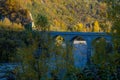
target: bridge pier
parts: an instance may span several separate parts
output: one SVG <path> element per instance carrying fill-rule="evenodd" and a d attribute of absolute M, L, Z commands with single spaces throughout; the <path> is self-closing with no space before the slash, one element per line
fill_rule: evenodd
<path fill-rule="evenodd" d="M 86 43 L 87 41 L 87 65 L 91 64 L 91 60 L 92 50 L 92 38 L 90 37 L 88 37 Z"/>
<path fill-rule="evenodd" d="M 91 64 L 91 59 L 92 49 L 89 45 L 87 48 L 87 63 L 88 65 Z"/>

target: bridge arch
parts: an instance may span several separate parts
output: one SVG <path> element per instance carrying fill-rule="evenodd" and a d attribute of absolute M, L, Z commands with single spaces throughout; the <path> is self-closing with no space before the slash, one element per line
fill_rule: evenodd
<path fill-rule="evenodd" d="M 100 42 L 98 41 L 103 40 L 107 41 L 108 40 L 104 37 L 98 36 L 99 37 L 94 37 L 92 41 L 92 46 L 94 42 Z"/>
<path fill-rule="evenodd" d="M 73 50 L 71 51 L 73 51 L 74 65 L 79 68 L 81 68 L 85 67 L 85 66 L 87 62 L 87 42 L 85 38 L 81 36 L 74 36 L 71 40 L 73 46 Z"/>
<path fill-rule="evenodd" d="M 73 42 L 75 40 L 83 41 L 87 41 L 85 37 L 84 36 L 76 35 L 78 36 L 73 36 L 70 41 Z"/>
<path fill-rule="evenodd" d="M 93 38 L 93 42 L 94 40 L 98 40 L 102 38 L 106 40 L 106 41 L 110 41 L 111 39 L 109 37 L 103 36 L 94 36 Z"/>
<path fill-rule="evenodd" d="M 111 53 L 113 49 L 113 47 L 110 39 L 108 38 L 110 37 L 101 36 L 99 36 L 95 38 L 94 39 L 92 42 L 92 46 L 91 44 L 92 48 L 92 54 L 97 53 L 93 51 L 98 51 L 94 49 L 96 49 L 96 44 L 98 48 L 100 48 L 102 44 L 104 46 L 106 53 Z M 99 45 L 100 45 L 100 46 L 99 47 Z"/>
<path fill-rule="evenodd" d="M 111 36 L 109 34 L 102 32 L 101 33 L 95 32 L 50 32 L 50 35 L 55 38 L 55 36 L 58 36 L 59 35 L 63 37 L 65 42 L 65 43 L 69 43 L 69 41 L 72 45 L 73 43 L 73 42 L 76 38 L 77 37 L 82 37 L 82 40 L 83 38 L 86 42 L 87 46 L 87 51 L 86 49 L 87 53 L 87 60 L 89 64 L 90 60 L 90 56 L 91 58 L 93 48 L 92 43 L 93 41 L 98 39 L 102 37 L 102 39 L 103 37 L 106 41 L 111 42 Z"/>

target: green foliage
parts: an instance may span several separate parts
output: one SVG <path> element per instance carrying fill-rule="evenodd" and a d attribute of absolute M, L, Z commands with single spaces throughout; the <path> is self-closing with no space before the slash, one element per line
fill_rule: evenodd
<path fill-rule="evenodd" d="M 1 57 L 0 55 L 0 61 L 2 62 L 6 61 L 4 62 L 13 61 L 15 60 L 13 59 L 15 55 L 16 49 L 19 45 L 20 47 L 19 42 L 19 40 L 17 41 L 18 38 L 15 32 L 13 31 L 0 30 L 0 35 L 1 33 L 0 37 L 1 35 L 0 40 L 0 53 Z M 12 35 L 13 34 L 15 35 Z M 22 44 L 22 43 L 21 42 L 21 44 Z"/>
<path fill-rule="evenodd" d="M 114 54 L 110 52 L 107 52 L 107 49 L 110 47 L 107 47 L 107 44 L 104 39 L 101 38 L 99 41 L 94 42 L 94 50 L 95 48 L 94 53 L 91 60 L 92 62 L 92 63 L 89 67 L 88 65 L 87 71 L 88 69 L 88 73 L 93 74 L 89 77 L 92 77 L 94 79 L 96 78 L 104 80 L 115 80 L 119 79 L 119 75 L 118 66 L 120 65 L 119 62 L 119 57 L 120 57 L 118 53 L 114 53 Z"/>
<path fill-rule="evenodd" d="M 20 80 L 37 80 L 41 79 L 48 80 L 46 79 L 54 80 L 56 79 L 71 80 L 69 79 L 76 80 L 117 80 L 119 79 L 120 71 L 119 73 L 120 65 L 120 55 L 118 52 L 118 50 L 120 46 L 120 33 L 119 24 L 120 20 L 119 17 L 119 13 L 120 3 L 116 1 L 112 0 L 109 2 L 103 4 L 101 1 L 100 3 L 96 0 L 95 1 L 91 0 L 87 2 L 78 0 L 70 0 L 66 1 L 62 0 L 31 0 L 27 0 L 25 1 L 21 0 L 20 3 L 26 2 L 24 6 L 25 7 L 29 8 L 32 12 L 34 19 L 38 14 L 36 21 L 36 25 L 40 26 L 40 30 L 44 31 L 48 26 L 50 20 L 50 24 L 54 27 L 58 26 L 59 27 L 62 25 L 63 29 L 67 30 L 66 26 L 71 27 L 74 23 L 77 28 L 75 31 L 82 31 L 83 27 L 87 23 L 91 23 L 95 21 L 95 27 L 94 31 L 97 32 L 99 31 L 99 25 L 98 23 L 100 19 L 101 20 L 103 16 L 106 17 L 108 15 L 109 21 L 110 19 L 113 24 L 112 25 L 112 32 L 114 44 L 114 50 L 115 48 L 114 54 L 110 53 L 106 50 L 105 50 L 107 45 L 104 39 L 102 39 L 94 44 L 95 52 L 93 56 L 92 57 L 92 64 L 91 64 L 82 70 L 76 69 L 73 65 L 73 60 L 72 47 L 70 43 L 66 43 L 67 46 L 64 47 L 61 45 L 62 46 L 52 45 L 56 43 L 54 41 L 47 33 L 43 32 L 40 36 L 39 33 L 35 32 L 27 32 L 16 30 L 18 31 L 9 29 L 9 27 L 14 26 L 8 21 L 6 21 L 8 23 L 1 22 L 0 23 L 0 54 L 0 60 L 4 60 L 9 61 L 11 60 L 20 62 L 22 66 L 22 70 L 18 71 L 17 79 Z M 42 49 L 40 56 L 36 58 L 34 55 L 38 48 Z M 17 9 L 12 6 L 13 5 L 10 1 L 10 4 L 6 2 L 6 5 L 11 5 L 8 7 L 4 8 L 8 8 L 16 10 Z M 109 14 L 105 14 L 106 10 L 106 4 L 110 5 L 109 6 L 109 10 L 110 10 Z M 62 78 L 59 75 L 61 70 L 65 70 L 64 75 Z M 8 12 L 3 9 L 0 8 L 4 14 L 5 15 L 9 14 Z M 57 42 L 59 43 L 63 42 L 63 38 L 59 37 L 57 38 L 61 40 Z M 47 74 L 48 70 L 50 70 L 50 76 L 49 78 Z M 14 55 L 18 59 L 13 60 Z M 102 17 L 97 13 L 101 12 Z M 22 13 L 22 14 L 26 15 L 26 11 Z M 3 28 L 7 26 L 8 28 L 7 30 Z M 96 6 L 100 7 L 101 6 L 103 8 L 96 8 Z M 46 14 L 44 15 L 40 15 L 39 11 L 42 14 Z M 78 22 L 82 22 L 83 23 L 75 24 Z M 52 67 L 51 62 L 54 63 Z M 52 61 L 51 58 L 55 58 Z M 7 23 L 11 24 L 7 25 Z M 11 1 L 13 0 L 8 0 Z"/>
<path fill-rule="evenodd" d="M 109 18 L 113 23 L 111 32 L 113 36 L 113 39 L 115 50 L 119 50 L 118 49 L 120 45 L 120 32 L 119 27 L 120 29 L 120 22 L 119 24 L 120 20 L 119 16 L 120 16 L 118 9 L 119 11 L 120 7 L 120 2 L 114 1 L 111 2 L 112 5 L 110 7 L 110 11 Z"/>
<path fill-rule="evenodd" d="M 36 25 L 38 29 L 43 31 L 47 29 L 49 24 L 47 17 L 44 15 L 38 14 L 36 20 Z"/>
<path fill-rule="evenodd" d="M 105 42 L 101 41 L 103 42 L 99 41 L 101 42 L 95 44 L 95 48 L 96 50 L 94 55 L 93 56 L 92 61 L 93 59 L 93 64 L 95 64 L 99 67 L 97 67 L 98 70 L 96 74 L 100 74 L 98 75 L 100 79 L 105 80 L 119 80 L 120 77 L 118 76 L 120 75 L 119 71 L 120 67 L 119 68 L 120 64 L 120 55 L 118 50 L 119 50 L 120 41 L 119 37 L 120 33 L 119 28 L 120 24 L 119 23 L 120 19 L 119 16 L 120 16 L 118 8 L 119 10 L 120 8 L 120 1 L 118 0 L 114 1 L 116 0 L 106 0 L 105 2 L 107 3 L 108 9 L 108 14 L 107 21 L 108 19 L 111 23 L 112 21 L 112 27 L 111 32 L 113 44 L 115 46 L 113 46 L 114 48 L 113 53 L 108 53 L 110 52 L 106 51 L 106 47 L 105 49 L 106 45 Z"/>
<path fill-rule="evenodd" d="M 0 55 L 0 61 L 2 62 L 6 61 L 4 62 L 12 62 L 10 61 L 14 62 L 15 60 L 15 56 L 17 53 L 16 54 L 17 48 L 18 48 L 31 45 L 35 39 L 39 39 L 37 38 L 38 37 L 36 34 L 37 37 L 35 37 L 35 32 L 33 35 L 31 32 L 30 32 L 19 30 L 13 28 L 12 30 L 11 27 L 15 27 L 11 25 L 9 26 L 10 28 L 7 28 L 5 24 L 0 26 L 3 26 L 1 27 L 0 28 L 0 53 L 1 57 Z"/>
<path fill-rule="evenodd" d="M 35 51 L 36 47 L 36 45 L 31 45 L 20 49 L 19 47 L 17 51 L 18 51 L 18 52 L 16 57 L 18 62 L 19 61 L 21 63 L 22 67 L 22 73 L 20 69 L 20 72 L 18 73 L 17 80 L 29 80 L 30 79 L 35 80 L 33 79 L 37 80 L 37 71 L 33 69 L 36 69 L 35 65 L 35 61 L 36 61 L 34 57 L 33 52 Z"/>
<path fill-rule="evenodd" d="M 107 60 L 106 55 L 107 57 L 109 53 L 106 53 L 106 44 L 107 46 L 105 39 L 103 38 L 100 39 L 96 41 L 92 41 L 94 42 L 93 46 L 94 44 L 94 49 L 93 62 L 96 64 L 100 64 L 101 66 L 103 62 L 104 63 L 106 60 L 106 58 Z M 109 58 L 110 57 L 108 57 L 108 58 Z"/>
<path fill-rule="evenodd" d="M 34 79 L 36 80 L 43 79 L 47 80 L 60 79 L 66 80 L 67 78 L 69 79 L 70 77 L 74 79 L 76 73 L 80 71 L 76 71 L 79 69 L 76 69 L 73 65 L 73 63 L 72 48 L 69 43 L 67 44 L 66 48 L 62 46 L 53 45 L 55 44 L 55 43 L 53 39 L 51 39 L 51 37 L 46 32 L 42 32 L 44 33 L 42 34 L 38 37 L 35 37 L 39 39 L 37 41 L 36 39 L 32 45 L 31 45 L 19 48 L 18 48 L 16 56 L 17 60 L 18 61 L 20 62 L 22 66 L 22 71 L 24 72 L 19 72 L 18 70 L 18 74 L 17 79 L 20 80 L 25 80 L 23 79 L 27 80 L 31 79 L 34 80 Z M 34 55 L 35 51 L 36 52 L 41 55 L 39 56 L 38 54 L 36 58 Z M 65 71 L 64 75 L 63 76 L 61 75 L 60 77 L 60 75 L 63 70 Z M 39 47 L 42 51 L 37 52 L 37 51 Z M 30 36 L 30 35 L 31 34 L 27 35 Z M 49 75 L 48 74 L 49 71 Z M 50 75 L 50 77 L 48 76 Z"/>

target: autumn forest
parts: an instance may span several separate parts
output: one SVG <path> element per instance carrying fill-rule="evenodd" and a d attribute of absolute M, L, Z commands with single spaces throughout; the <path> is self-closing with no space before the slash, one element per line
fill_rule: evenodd
<path fill-rule="evenodd" d="M 120 80 L 120 0 L 0 0 L 0 80 Z M 51 37 L 50 32 L 66 32 L 82 34 L 89 34 L 87 37 L 91 39 L 89 35 L 95 34 L 107 34 L 95 39 L 89 44 L 87 42 L 84 38 L 80 36 L 76 36 L 72 41 L 65 41 L 64 37 L 58 34 L 53 38 Z M 111 37 L 109 42 L 108 40 L 107 42 L 106 35 Z M 91 45 L 90 49 L 89 45 Z"/>

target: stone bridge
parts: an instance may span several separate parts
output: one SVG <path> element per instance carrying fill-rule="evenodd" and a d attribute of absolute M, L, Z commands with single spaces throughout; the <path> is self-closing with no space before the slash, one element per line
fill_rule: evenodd
<path fill-rule="evenodd" d="M 52 36 L 52 38 L 57 38 L 55 37 L 59 36 L 63 37 L 65 43 L 69 43 L 73 44 L 73 42 L 76 37 L 80 37 L 86 41 L 87 45 L 87 53 L 88 63 L 90 60 L 92 49 L 92 43 L 95 39 L 96 40 L 100 38 L 104 38 L 106 41 L 111 43 L 111 36 L 109 34 L 102 32 L 49 32 L 50 36 Z"/>

